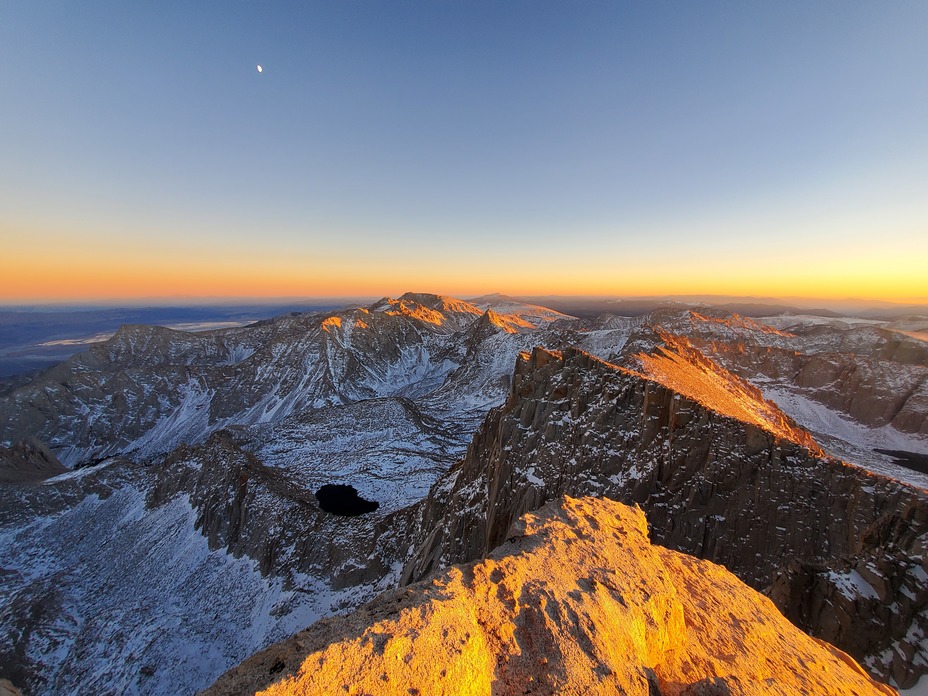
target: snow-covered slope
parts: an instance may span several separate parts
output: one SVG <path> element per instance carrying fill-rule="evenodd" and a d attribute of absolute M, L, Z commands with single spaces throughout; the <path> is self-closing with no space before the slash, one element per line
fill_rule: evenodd
<path fill-rule="evenodd" d="M 67 466 L 85 464 L 122 453 L 138 461 L 188 443 L 202 442 L 212 432 L 230 425 L 280 421 L 295 412 L 386 396 L 415 397 L 436 390 L 463 357 L 454 337 L 477 320 L 483 312 L 464 302 L 434 296 L 408 295 L 398 300 L 385 299 L 369 308 L 330 314 L 287 315 L 247 328 L 191 334 L 155 327 L 123 327 L 111 340 L 59 365 L 0 401 L 0 411 L 6 415 L 0 426 L 0 442 L 10 443 L 31 436 L 46 442 Z"/>
<path fill-rule="evenodd" d="M 37 690 L 160 693 L 169 681 L 179 694 L 197 689 L 258 648 L 318 616 L 353 607 L 397 580 L 412 550 L 434 531 L 423 525 L 422 499 L 453 486 L 455 467 L 489 412 L 513 395 L 513 368 L 520 353 L 541 345 L 553 350 L 578 348 L 698 401 L 702 393 L 715 417 L 756 418 L 772 427 L 788 416 L 812 432 L 811 439 L 798 430 L 791 442 L 820 445 L 828 452 L 924 487 L 926 476 L 898 466 L 874 448 L 928 454 L 925 342 L 882 326 L 765 323 L 710 309 L 662 309 L 640 318 L 608 316 L 581 320 L 499 297 L 465 300 L 412 293 L 341 312 L 287 315 L 246 327 L 194 334 L 147 326 L 124 327 L 112 338 L 0 398 L 0 445 L 12 451 L 35 437 L 69 466 L 114 460 L 50 479 L 41 485 L 0 485 L 0 642 L 11 646 L 0 660 L 16 683 Z M 313 493 L 326 484 L 349 486 L 378 509 L 356 518 L 324 512 Z M 619 444 L 578 435 L 552 446 L 551 452 L 581 451 L 619 466 Z M 724 519 L 702 525 L 708 547 L 719 542 Z M 540 424 L 528 413 L 511 436 L 529 437 Z M 631 463 L 600 491 L 644 474 Z M 209 637 L 203 615 L 232 628 Z M 566 455 L 557 470 L 571 472 L 579 460 Z M 541 471 L 525 470 L 524 482 L 542 481 Z M 555 441 L 566 423 L 545 426 Z M 255 611 L 243 613 L 237 595 Z M 198 663 L 184 645 L 205 656 Z"/>
<path fill-rule="evenodd" d="M 157 508 L 146 507 L 147 472 L 113 475 L 99 470 L 80 476 L 69 475 L 29 490 L 16 501 L 4 490 L 0 511 L 0 555 L 3 559 L 0 658 L 5 677 L 35 693 L 157 694 L 192 693 L 228 668 L 229 664 L 331 612 L 339 603 L 371 596 L 358 587 L 337 591 L 308 577 L 301 578 L 299 590 L 285 587 L 281 578 L 262 576 L 254 559 L 236 558 L 223 549 L 211 550 L 207 540 L 195 527 L 197 515 L 186 496 L 180 496 Z M 14 506 L 48 510 L 27 520 L 8 514 Z M 60 505 L 61 496 L 70 497 L 71 505 Z M 127 461 L 112 467 L 132 467 Z"/>

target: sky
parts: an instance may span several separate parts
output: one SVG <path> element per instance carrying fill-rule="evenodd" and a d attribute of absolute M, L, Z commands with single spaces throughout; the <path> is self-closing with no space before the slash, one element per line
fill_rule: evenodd
<path fill-rule="evenodd" d="M 335 2 L 0 0 L 0 303 L 159 299 L 381 296 L 412 290 L 468 296 L 482 293 L 588 295 L 721 294 L 760 296 L 859 297 L 904 302 L 928 301 L 928 5 L 912 2 L 528 2 L 343 0 Z"/>

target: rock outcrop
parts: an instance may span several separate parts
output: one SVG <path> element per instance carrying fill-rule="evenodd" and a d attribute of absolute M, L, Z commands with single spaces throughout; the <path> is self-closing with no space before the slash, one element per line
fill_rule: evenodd
<path fill-rule="evenodd" d="M 644 513 L 607 500 L 565 498 L 519 520 L 507 534 L 504 543 L 483 561 L 449 569 L 430 580 L 383 595 L 349 616 L 322 620 L 303 632 L 256 655 L 221 677 L 205 694 L 405 694 L 639 694 L 643 696 L 680 696 L 700 694 L 891 694 L 895 691 L 870 679 L 847 655 L 798 631 L 769 602 L 722 567 L 649 544 Z"/>
<path fill-rule="evenodd" d="M 0 446 L 0 484 L 7 483 L 22 483 L 39 482 L 51 477 L 68 472 L 68 470 L 42 442 L 35 439 L 30 439 L 17 442 L 10 447 Z"/>
<path fill-rule="evenodd" d="M 722 564 L 757 590 L 771 584 L 778 570 L 795 560 L 826 565 L 844 557 L 857 558 L 873 528 L 883 520 L 904 520 L 904 533 L 916 539 L 926 532 L 927 492 L 827 457 L 796 426 L 761 402 L 751 411 L 760 417 L 752 423 L 716 410 L 711 402 L 725 371 L 686 369 L 686 380 L 672 380 L 661 374 L 649 376 L 602 362 L 576 349 L 557 353 L 538 349 L 518 360 L 510 400 L 490 414 L 460 463 L 434 486 L 424 507 L 421 545 L 403 572 L 408 583 L 449 564 L 475 560 L 502 542 L 514 519 L 561 495 L 598 495 L 645 507 L 654 539 L 660 544 Z M 865 653 L 852 633 L 834 635 L 839 644 L 883 676 L 891 676 L 871 658 L 899 643 L 898 627 L 869 622 Z M 906 616 L 906 631 L 923 617 L 927 607 L 916 598 Z M 911 681 L 926 671 L 922 659 L 908 662 L 906 680 Z M 926 648 L 913 633 L 906 642 L 908 650 L 922 653 Z M 734 382 L 723 389 L 747 399 L 752 394 Z M 899 574 L 911 565 L 911 556 L 898 559 Z M 924 547 L 913 551 L 916 561 L 925 564 Z M 708 382 L 704 390 L 697 381 L 701 372 Z M 685 363 L 685 352 L 675 356 Z"/>
<path fill-rule="evenodd" d="M 775 604 L 793 623 L 811 634 L 861 657 L 870 673 L 892 681 L 901 688 L 913 687 L 924 671 L 928 654 L 928 565 L 925 558 L 928 545 L 928 522 L 924 506 L 912 506 L 898 515 L 887 515 L 879 519 L 861 538 L 858 551 L 822 565 L 795 559 L 776 574 L 768 593 Z"/>

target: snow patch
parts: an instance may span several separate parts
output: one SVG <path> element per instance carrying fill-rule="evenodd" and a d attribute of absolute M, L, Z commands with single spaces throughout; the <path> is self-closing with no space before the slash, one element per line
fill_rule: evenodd
<path fill-rule="evenodd" d="M 784 412 L 803 427 L 811 432 L 818 443 L 834 455 L 872 471 L 928 490 L 928 475 L 895 464 L 892 458 L 874 451 L 878 449 L 907 451 L 922 454 L 928 454 L 928 438 L 901 432 L 889 425 L 873 428 L 864 425 L 820 403 L 782 387 L 773 386 L 756 379 L 765 397 L 772 401 Z"/>
<path fill-rule="evenodd" d="M 42 663 L 47 692 L 67 693 L 80 686 L 83 692 L 105 694 L 193 693 L 211 683 L 218 675 L 264 646 L 288 636 L 342 606 L 353 606 L 374 592 L 372 587 L 333 591 L 323 581 L 307 576 L 296 577 L 289 588 L 278 578 L 262 578 L 254 561 L 210 550 L 206 538 L 194 529 L 197 515 L 185 497 L 179 497 L 154 510 L 146 509 L 144 491 L 127 487 L 102 500 L 94 494 L 54 518 L 41 518 L 28 526 L 0 531 L 0 552 L 6 570 L 5 603 L 56 607 L 26 635 L 17 630 L 15 611 L 0 608 L 0 634 L 21 642 L 27 656 Z"/>

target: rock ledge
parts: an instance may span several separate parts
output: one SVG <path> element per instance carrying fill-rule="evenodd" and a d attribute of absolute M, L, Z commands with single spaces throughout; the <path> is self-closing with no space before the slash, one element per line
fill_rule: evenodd
<path fill-rule="evenodd" d="M 484 560 L 451 568 L 422 582 L 385 594 L 350 615 L 322 620 L 304 631 L 253 656 L 221 677 L 206 693 L 211 695 L 261 692 L 271 694 L 616 694 L 660 695 L 805 693 L 852 694 L 894 694 L 894 690 L 871 680 L 849 656 L 800 632 L 767 600 L 720 566 L 650 544 L 643 512 L 606 499 L 564 497 L 515 522 L 506 541 Z"/>

